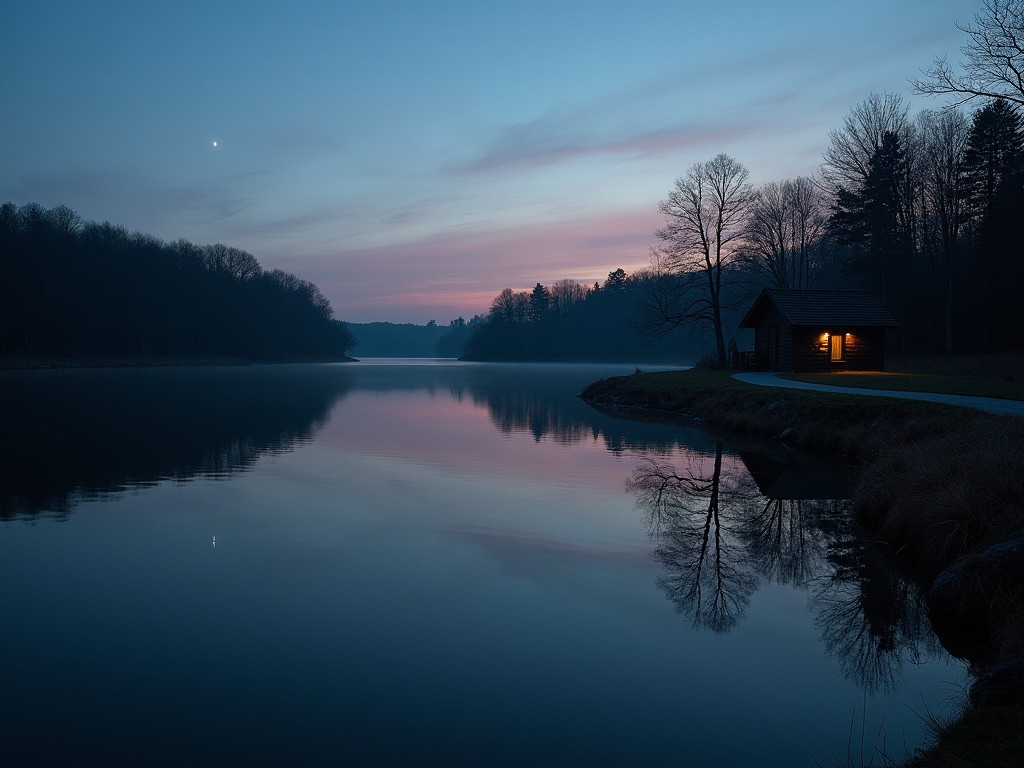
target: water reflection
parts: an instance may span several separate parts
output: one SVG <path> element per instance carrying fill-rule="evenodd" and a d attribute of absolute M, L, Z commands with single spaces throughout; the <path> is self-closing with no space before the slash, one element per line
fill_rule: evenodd
<path fill-rule="evenodd" d="M 195 477 L 223 478 L 250 466 L 262 455 L 291 450 L 292 446 L 310 439 L 324 422 L 333 404 L 350 389 L 350 378 L 337 366 L 261 366 L 258 375 L 248 367 L 6 372 L 0 379 L 0 398 L 4 404 L 0 421 L 0 464 L 4 469 L 0 482 L 0 519 L 51 517 L 62 519 L 71 513 L 77 503 L 166 480 L 185 481 Z"/>
<path fill-rule="evenodd" d="M 639 460 L 627 484 L 657 546 L 653 557 L 665 568 L 657 583 L 679 612 L 689 617 L 694 626 L 727 633 L 743 618 L 751 597 L 763 583 L 787 584 L 805 589 L 826 651 L 838 659 L 846 676 L 869 692 L 898 690 L 902 666 L 941 652 L 929 626 L 921 590 L 911 579 L 902 577 L 888 560 L 867 542 L 853 524 L 850 503 L 841 497 L 848 484 L 843 474 L 818 467 L 797 467 L 758 453 L 728 454 L 720 441 L 710 453 L 688 452 L 683 465 L 648 456 Z"/>
<path fill-rule="evenodd" d="M 313 438 L 337 402 L 360 390 L 384 397 L 396 392 L 418 392 L 486 407 L 491 424 L 503 434 L 522 433 L 561 444 L 598 441 L 611 453 L 645 452 L 628 482 L 656 545 L 654 556 L 665 571 L 657 582 L 673 605 L 696 626 L 724 633 L 742 621 L 755 591 L 766 582 L 806 588 L 824 644 L 840 660 L 847 675 L 871 691 L 897 686 L 901 665 L 936 650 L 919 590 L 863 540 L 851 522 L 846 477 L 825 467 L 792 462 L 793 457 L 756 451 L 729 453 L 722 442 L 692 427 L 630 419 L 594 409 L 574 396 L 597 372 L 577 368 L 575 381 L 544 367 L 498 366 L 404 367 L 400 376 L 387 367 L 279 366 L 6 373 L 0 380 L 2 442 L 0 446 L 0 519 L 68 516 L 80 501 L 169 480 L 181 482 L 196 477 L 222 478 L 249 468 L 260 456 L 287 451 Z M 679 455 L 685 458 L 678 466 L 661 457 Z"/>
<path fill-rule="evenodd" d="M 4 372 L 0 379 L 0 433 L 4 438 L 0 444 L 0 519 L 51 517 L 64 520 L 80 502 L 168 480 L 183 482 L 198 477 L 222 478 L 250 467 L 260 456 L 288 451 L 313 438 L 336 403 L 355 391 L 383 397 L 414 392 L 485 406 L 495 428 L 505 434 L 528 431 L 538 441 L 548 438 L 564 445 L 599 439 L 614 453 L 631 447 L 663 450 L 678 446 L 682 440 L 700 443 L 706 440 L 698 430 L 675 431 L 663 424 L 641 427 L 592 409 L 575 396 L 584 385 L 607 370 L 578 366 L 552 373 L 556 366 L 482 366 L 470 365 L 410 366 L 280 365 Z"/>
<path fill-rule="evenodd" d="M 658 582 L 678 612 L 691 616 L 695 626 L 705 626 L 717 632 L 730 630 L 743 615 L 758 582 L 739 533 L 741 518 L 730 513 L 733 509 L 747 503 L 752 494 L 751 483 L 744 483 L 740 473 L 722 473 L 723 445 L 717 441 L 711 458 L 691 454 L 689 464 L 680 471 L 670 464 L 650 458 L 641 459 L 628 483 L 645 515 L 648 529 L 658 545 L 654 555 L 667 572 Z"/>
<path fill-rule="evenodd" d="M 4 755 L 33 756 L 45 745 L 127 763 L 162 743 L 163 723 L 178 723 L 166 762 L 179 764 L 200 753 L 219 764 L 422 763 L 424 753 L 449 764 L 524 763 L 670 765 L 684 753 L 700 764 L 803 764 L 805 755 L 844 747 L 850 694 L 837 663 L 817 650 L 823 637 L 850 677 L 885 683 L 899 676 L 893 660 L 909 642 L 923 655 L 906 596 L 850 528 L 842 494 L 792 495 L 793 480 L 817 469 L 753 451 L 739 456 L 714 436 L 678 425 L 625 419 L 589 408 L 575 394 L 608 369 L 465 366 L 366 366 L 53 372 L 0 377 L 3 477 L 0 498 L 8 515 L 68 515 L 82 497 L 156 483 L 163 487 L 128 496 L 63 525 L 0 524 L 5 625 L 0 651 L 17 663 L 5 670 Z M 882 702 L 888 733 L 917 726 L 904 703 L 937 702 L 934 688 L 945 671 L 926 668 L 906 678 L 923 684 Z M 651 544 L 621 483 L 641 453 L 653 457 L 635 479 L 638 494 L 650 499 Z M 790 588 L 754 593 L 772 581 L 798 585 L 818 620 L 817 630 Z M 697 624 L 731 636 L 690 631 L 673 606 Z M 231 477 L 231 482 L 174 484 L 196 477 Z M 296 451 L 257 463 L 261 454 Z M 696 695 L 679 697 L 681 682 Z M 104 737 L 114 722 L 120 738 Z"/>

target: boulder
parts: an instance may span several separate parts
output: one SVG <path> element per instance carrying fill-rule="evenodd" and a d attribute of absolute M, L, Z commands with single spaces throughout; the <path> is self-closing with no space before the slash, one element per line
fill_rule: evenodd
<path fill-rule="evenodd" d="M 1024 591 L 1024 530 L 1013 533 L 1008 539 L 961 559 L 941 572 L 934 580 L 927 595 L 929 615 L 936 633 L 950 652 L 960 657 L 969 657 L 991 645 L 993 626 L 998 623 L 1000 613 L 1007 609 L 1006 599 Z"/>
<path fill-rule="evenodd" d="M 1001 705 L 1020 706 L 1024 701 L 1024 655 L 1018 655 L 989 666 L 970 687 L 969 698 L 972 704 L 978 708 Z"/>

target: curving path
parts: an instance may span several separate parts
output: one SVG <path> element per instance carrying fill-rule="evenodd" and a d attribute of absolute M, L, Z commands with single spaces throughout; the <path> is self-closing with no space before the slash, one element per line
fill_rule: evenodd
<path fill-rule="evenodd" d="M 802 382 L 779 378 L 775 372 L 743 372 L 733 374 L 733 378 L 746 383 L 763 386 L 820 391 L 841 394 L 850 394 L 936 402 L 969 408 L 997 414 L 1024 415 L 1024 401 L 1018 401 L 972 396 L 954 395 L 935 393 L 843 387 Z"/>

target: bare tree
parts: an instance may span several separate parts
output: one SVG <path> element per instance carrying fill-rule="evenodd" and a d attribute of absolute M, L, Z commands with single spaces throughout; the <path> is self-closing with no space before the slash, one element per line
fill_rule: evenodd
<path fill-rule="evenodd" d="M 749 222 L 744 260 L 767 277 L 771 284 L 780 288 L 807 288 L 812 282 L 812 256 L 823 235 L 827 221 L 827 215 L 822 193 L 816 181 L 806 176 L 779 182 L 773 181 L 765 184 L 756 191 Z"/>
<path fill-rule="evenodd" d="M 81 216 L 68 206 L 63 204 L 59 204 L 49 210 L 48 215 L 50 221 L 56 230 L 64 234 L 71 234 L 78 231 L 82 223 Z"/>
<path fill-rule="evenodd" d="M 742 164 L 725 154 L 719 154 L 709 161 L 695 164 L 676 182 L 668 197 L 659 203 L 659 210 L 665 217 L 665 226 L 656 233 L 663 246 L 655 252 L 655 267 L 662 278 L 661 285 L 675 288 L 656 291 L 649 306 L 654 311 L 655 323 L 665 333 L 683 324 L 710 322 L 714 333 L 718 365 L 724 368 L 728 363 L 722 321 L 722 287 L 726 268 L 736 259 L 745 230 L 746 218 L 752 199 L 752 188 L 748 182 L 749 172 Z M 687 289 L 699 285 L 700 289 L 695 293 Z"/>
<path fill-rule="evenodd" d="M 524 291 L 516 292 L 509 288 L 504 288 L 493 301 L 487 317 L 493 322 L 515 325 L 526 324 L 529 320 L 530 294 Z"/>
<path fill-rule="evenodd" d="M 203 258 L 207 269 L 215 273 L 224 274 L 235 280 L 242 281 L 255 278 L 261 274 L 262 270 L 258 261 L 251 253 L 219 243 L 203 247 Z"/>
<path fill-rule="evenodd" d="M 940 112 L 926 111 L 918 115 L 917 122 L 923 145 L 923 180 L 925 204 L 936 222 L 932 229 L 932 238 L 937 241 L 937 248 L 927 248 L 928 254 L 935 254 L 931 264 L 932 274 L 944 288 L 945 298 L 944 304 L 945 352 L 952 353 L 953 335 L 953 313 L 954 277 L 961 231 L 968 217 L 966 208 L 967 188 L 966 158 L 968 141 L 971 131 L 970 122 L 958 109 Z"/>
<path fill-rule="evenodd" d="M 871 159 L 881 146 L 882 138 L 888 131 L 902 136 L 907 122 L 908 107 L 902 96 L 895 94 L 871 94 L 868 98 L 853 107 L 845 118 L 842 129 L 829 132 L 829 147 L 825 150 L 821 172 L 824 185 L 834 196 L 840 188 L 855 190 L 861 189 L 869 173 Z"/>
<path fill-rule="evenodd" d="M 924 72 L 927 79 L 911 81 L 916 92 L 925 95 L 952 95 L 958 98 L 952 106 L 959 106 L 975 98 L 1002 98 L 1024 106 L 1024 0 L 983 0 L 981 9 L 974 17 L 975 25 L 955 25 L 969 37 L 969 41 L 961 49 L 964 59 L 960 65 L 962 74 L 954 70 L 945 57 L 936 58 L 931 67 Z"/>
<path fill-rule="evenodd" d="M 579 282 L 569 279 L 562 279 L 553 283 L 549 290 L 551 308 L 555 313 L 563 315 L 571 311 L 572 307 L 582 303 L 587 297 L 587 287 Z"/>

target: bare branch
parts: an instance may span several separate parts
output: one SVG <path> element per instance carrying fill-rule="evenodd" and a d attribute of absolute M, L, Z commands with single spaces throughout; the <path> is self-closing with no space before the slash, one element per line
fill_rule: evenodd
<path fill-rule="evenodd" d="M 956 26 L 968 36 L 969 40 L 961 49 L 964 59 L 960 65 L 961 73 L 954 70 L 945 57 L 937 57 L 931 67 L 923 72 L 926 78 L 910 80 L 915 92 L 924 95 L 950 95 L 958 97 L 950 106 L 956 107 L 977 98 L 1000 98 L 1024 106 L 1024 0 L 984 0 L 981 9 L 974 17 L 975 25 Z"/>

